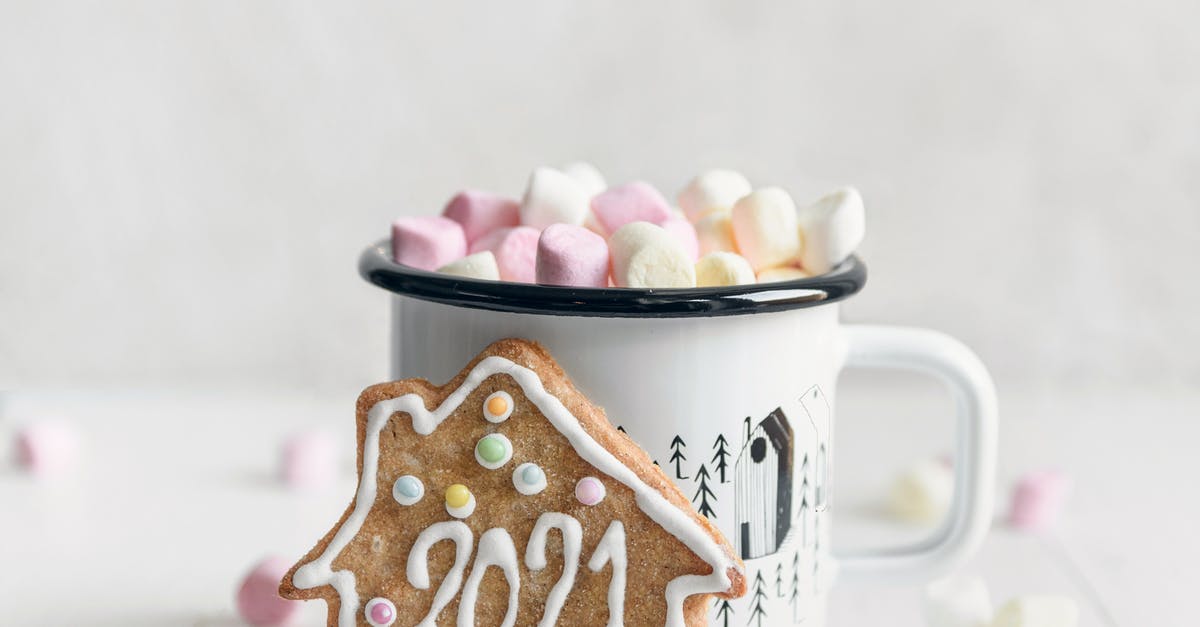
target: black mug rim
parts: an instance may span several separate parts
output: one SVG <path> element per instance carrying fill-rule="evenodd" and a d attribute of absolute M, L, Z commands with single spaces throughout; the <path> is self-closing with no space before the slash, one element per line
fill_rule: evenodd
<path fill-rule="evenodd" d="M 360 275 L 369 282 L 394 294 L 461 307 L 516 313 L 549 315 L 638 318 L 727 316 L 790 310 L 830 304 L 852 296 L 863 288 L 867 277 L 866 265 L 856 256 L 852 256 L 828 272 L 814 277 L 778 282 L 734 286 L 673 289 L 634 288 L 582 288 L 468 279 L 422 270 L 397 263 L 392 259 L 390 239 L 385 238 L 367 247 L 360 256 L 358 267 Z"/>

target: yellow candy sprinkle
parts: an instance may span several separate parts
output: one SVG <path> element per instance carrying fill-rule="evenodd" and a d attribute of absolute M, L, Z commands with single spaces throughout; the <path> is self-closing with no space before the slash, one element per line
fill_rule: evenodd
<path fill-rule="evenodd" d="M 447 488 L 445 495 L 446 505 L 452 508 L 460 508 L 465 506 L 469 503 L 471 495 L 470 491 L 465 485 L 459 484 L 453 484 Z"/>

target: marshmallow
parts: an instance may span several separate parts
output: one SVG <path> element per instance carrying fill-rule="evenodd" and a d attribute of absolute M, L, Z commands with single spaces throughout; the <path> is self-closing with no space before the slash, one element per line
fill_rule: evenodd
<path fill-rule="evenodd" d="M 462 226 L 453 220 L 439 216 L 417 216 L 397 219 L 392 225 L 392 243 L 394 260 L 399 263 L 423 270 L 431 271 L 465 255 L 468 247 Z"/>
<path fill-rule="evenodd" d="M 1074 627 L 1078 626 L 1079 610 L 1074 600 L 1065 597 L 1047 596 L 1027 596 L 1014 599 L 1005 604 L 995 615 L 990 627 Z"/>
<path fill-rule="evenodd" d="M 992 604 L 987 586 L 981 578 L 973 576 L 951 576 L 931 583 L 926 586 L 923 599 L 923 612 L 927 627 L 988 627 L 992 619 Z"/>
<path fill-rule="evenodd" d="M 738 252 L 734 241 L 731 217 L 731 212 L 727 210 L 718 210 L 712 212 L 694 223 L 695 230 L 697 235 L 701 255 L 719 251 L 730 252 Z"/>
<path fill-rule="evenodd" d="M 588 212 L 591 195 L 574 178 L 556 169 L 545 167 L 538 167 L 530 176 L 520 209 L 521 223 L 539 230 L 556 223 L 563 223 L 577 225 L 582 224 Z"/>
<path fill-rule="evenodd" d="M 16 434 L 16 456 L 18 465 L 31 474 L 38 476 L 50 476 L 69 471 L 78 461 L 80 442 L 78 434 L 72 426 L 64 423 L 47 421 L 28 425 Z"/>
<path fill-rule="evenodd" d="M 283 442 L 279 471 L 280 478 L 288 487 L 299 490 L 318 490 L 331 486 L 337 475 L 338 449 L 333 438 L 324 432 L 316 431 L 293 434 Z"/>
<path fill-rule="evenodd" d="M 591 210 L 600 226 L 608 233 L 614 233 L 623 226 L 632 222 L 641 221 L 660 224 L 672 216 L 672 210 L 665 198 L 652 186 L 644 182 L 638 181 L 610 188 L 591 199 Z"/>
<path fill-rule="evenodd" d="M 952 500 L 954 487 L 953 470 L 940 461 L 932 459 L 919 461 L 902 472 L 894 481 L 888 495 L 888 510 L 896 518 L 907 522 L 932 523 L 939 521 L 947 511 Z"/>
<path fill-rule="evenodd" d="M 776 187 L 769 187 L 757 190 L 737 201 L 731 211 L 732 226 L 738 251 L 749 261 L 756 271 L 772 267 L 792 264 L 799 258 L 801 251 L 796 209 L 792 200 L 786 191 Z"/>
<path fill-rule="evenodd" d="M 473 254 L 487 250 L 493 253 L 499 272 L 500 279 L 506 281 L 533 283 L 535 279 L 535 265 L 537 249 L 537 243 L 541 230 L 526 226 L 513 228 L 502 229 L 485 236 L 472 245 L 470 252 Z"/>
<path fill-rule="evenodd" d="M 674 213 L 659 224 L 681 244 L 691 260 L 696 261 L 700 257 L 698 237 L 695 228 L 684 216 Z"/>
<path fill-rule="evenodd" d="M 811 206 L 801 209 L 798 213 L 803 249 L 801 256 L 802 266 L 812 274 L 821 274 L 827 272 L 850 256 L 863 240 L 865 233 L 865 211 L 862 198 L 855 188 L 845 187 L 824 196 Z"/>
<path fill-rule="evenodd" d="M 278 591 L 281 581 L 291 566 L 291 561 L 272 556 L 265 559 L 256 565 L 241 583 L 236 595 L 236 604 L 241 618 L 252 625 L 259 626 L 282 626 L 292 622 L 300 608 L 302 602 L 280 598 Z"/>
<path fill-rule="evenodd" d="M 757 273 L 757 279 L 759 283 L 767 283 L 797 280 L 811 277 L 808 273 L 801 269 L 795 267 L 785 266 L 783 267 L 768 268 Z"/>
<path fill-rule="evenodd" d="M 608 287 L 609 253 L 607 244 L 603 237 L 581 226 L 558 224 L 546 228 L 538 239 L 536 261 L 536 279 L 538 284 L 568 286 L 595 287 Z"/>
<path fill-rule="evenodd" d="M 698 261 L 695 268 L 697 286 L 704 287 L 729 286 L 733 285 L 752 284 L 756 282 L 756 277 L 749 263 L 742 257 L 734 253 L 724 252 L 713 252 L 706 255 Z"/>
<path fill-rule="evenodd" d="M 1009 523 L 1016 528 L 1035 531 L 1050 527 L 1056 521 L 1070 487 L 1070 480 L 1062 474 L 1051 471 L 1043 471 L 1028 474 L 1021 478 L 1013 492 L 1010 506 Z"/>
<path fill-rule="evenodd" d="M 442 212 L 443 216 L 459 223 L 462 227 L 468 244 L 475 241 L 486 234 L 501 228 L 518 226 L 520 222 L 519 203 L 512 199 L 488 192 L 468 190 L 458 193 L 447 204 Z"/>
<path fill-rule="evenodd" d="M 633 222 L 622 227 L 609 238 L 609 244 L 612 266 L 612 276 L 617 286 L 647 288 L 680 288 L 695 287 L 696 281 L 694 265 L 681 244 L 661 227 L 647 222 Z"/>
<path fill-rule="evenodd" d="M 447 264 L 436 270 L 440 273 L 467 278 L 497 281 L 501 279 L 495 255 L 489 250 L 483 250 Z"/>
<path fill-rule="evenodd" d="M 677 196 L 678 203 L 691 221 L 696 222 L 715 211 L 727 211 L 741 198 L 752 192 L 751 184 L 743 175 L 734 171 L 717 169 L 708 171 L 694 178 Z"/>
<path fill-rule="evenodd" d="M 562 171 L 576 181 L 576 182 L 590 198 L 602 192 L 607 188 L 607 184 L 603 176 L 596 167 L 589 163 L 585 162 L 573 162 L 563 167 Z"/>

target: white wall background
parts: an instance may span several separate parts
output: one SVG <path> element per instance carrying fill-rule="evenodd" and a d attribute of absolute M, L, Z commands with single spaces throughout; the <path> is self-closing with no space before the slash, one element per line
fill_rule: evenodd
<path fill-rule="evenodd" d="M 222 2 L 3 3 L 0 7 L 0 387 L 217 382 L 350 389 L 379 379 L 386 365 L 386 298 L 355 275 L 356 255 L 399 214 L 432 212 L 465 185 L 519 193 L 531 167 L 582 158 L 596 162 L 615 182 L 644 177 L 671 194 L 693 174 L 714 164 L 743 169 L 757 182 L 783 184 L 803 200 L 839 183 L 857 184 L 869 202 L 869 290 L 846 307 L 847 318 L 936 326 L 968 340 L 992 367 L 1001 383 L 1196 383 L 1200 378 L 1200 296 L 1195 275 L 1200 258 L 1200 5 L 1188 0 L 1129 2 L 1051 0 L 968 3 L 953 0 L 757 2 L 591 2 L 409 3 L 392 0 L 368 3 Z"/>

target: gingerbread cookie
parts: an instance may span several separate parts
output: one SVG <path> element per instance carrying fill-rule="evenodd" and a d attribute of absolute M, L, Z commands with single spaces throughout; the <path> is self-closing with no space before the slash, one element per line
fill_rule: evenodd
<path fill-rule="evenodd" d="M 512 339 L 493 343 L 447 385 L 439 388 L 419 378 L 371 386 L 358 399 L 359 485 L 357 495 L 337 525 L 284 577 L 279 592 L 288 599 L 326 599 L 330 626 L 435 625 L 703 625 L 712 596 L 735 598 L 746 592 L 743 566 L 719 531 L 692 509 L 686 497 L 631 439 L 611 426 L 603 412 L 577 391 L 548 353 L 536 343 Z"/>

